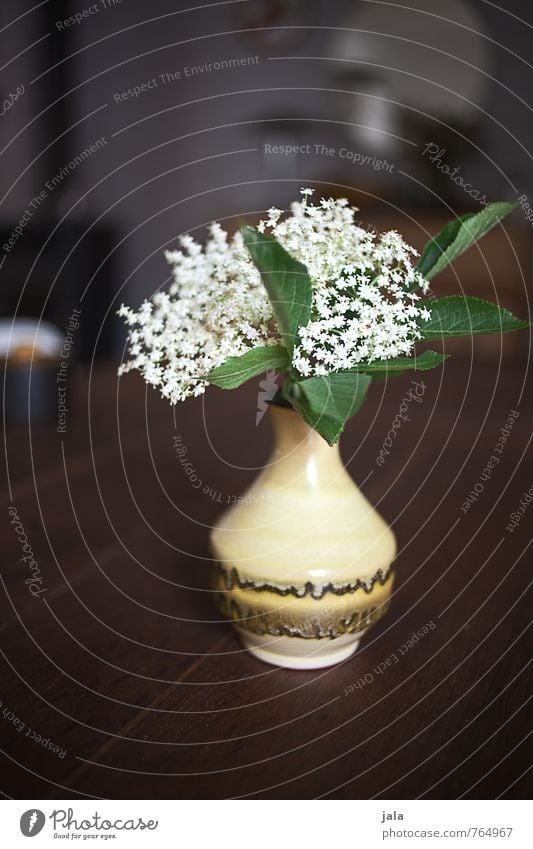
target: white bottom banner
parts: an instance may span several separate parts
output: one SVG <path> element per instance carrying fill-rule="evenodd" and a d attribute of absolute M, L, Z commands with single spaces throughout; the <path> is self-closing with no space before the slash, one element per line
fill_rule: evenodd
<path fill-rule="evenodd" d="M 330 842 L 349 847 L 431 847 L 518 847 L 522 849 L 532 845 L 527 814 L 529 803 L 525 801 L 336 801 L 245 800 L 241 801 L 110 800 L 94 801 L 5 800 L 0 807 L 1 845 L 7 847 L 28 846 L 28 840 L 35 838 L 35 847 L 58 846 L 68 841 L 86 845 L 108 845 L 120 847 L 148 847 L 211 846 L 217 849 L 235 849 L 235 844 L 250 840 L 256 849 L 271 849 L 272 845 L 326 846 Z"/>

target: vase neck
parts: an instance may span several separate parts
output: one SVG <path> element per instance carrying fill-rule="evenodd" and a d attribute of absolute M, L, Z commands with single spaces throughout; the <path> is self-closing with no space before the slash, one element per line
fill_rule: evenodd
<path fill-rule="evenodd" d="M 285 407 L 270 405 L 274 436 L 274 448 L 270 459 L 272 464 L 283 467 L 285 472 L 312 487 L 323 487 L 347 475 L 341 457 L 338 443 L 332 447 L 293 410 Z"/>

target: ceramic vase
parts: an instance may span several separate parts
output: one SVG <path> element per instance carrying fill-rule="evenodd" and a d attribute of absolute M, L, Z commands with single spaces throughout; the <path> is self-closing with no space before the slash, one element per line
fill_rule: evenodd
<path fill-rule="evenodd" d="M 267 464 L 243 496 L 218 519 L 211 532 L 211 545 L 215 566 L 214 582 L 218 607 L 236 628 L 245 647 L 256 657 L 268 663 L 296 669 L 309 669 L 325 667 L 345 660 L 354 653 L 364 632 L 388 609 L 394 578 L 391 566 L 396 552 L 395 538 L 389 526 L 360 491 L 343 465 L 338 444 L 331 447 L 290 408 L 270 405 L 275 443 Z"/>

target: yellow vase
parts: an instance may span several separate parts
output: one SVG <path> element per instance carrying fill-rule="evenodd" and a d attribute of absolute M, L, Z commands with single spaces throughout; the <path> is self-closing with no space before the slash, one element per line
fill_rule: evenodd
<path fill-rule="evenodd" d="M 220 516 L 211 533 L 211 546 L 216 565 L 216 599 L 221 612 L 234 623 L 246 648 L 257 657 L 271 664 L 300 669 L 320 668 L 343 661 L 355 651 L 364 632 L 387 611 L 393 583 L 391 565 L 397 549 L 391 529 L 362 494 L 343 465 L 338 445 L 331 447 L 291 409 L 271 405 L 275 447 L 265 467 L 240 500 Z"/>

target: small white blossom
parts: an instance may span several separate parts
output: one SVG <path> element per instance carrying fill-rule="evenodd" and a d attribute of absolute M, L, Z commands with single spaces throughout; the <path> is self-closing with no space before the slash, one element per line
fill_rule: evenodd
<path fill-rule="evenodd" d="M 167 260 L 173 267 L 173 280 L 168 293 L 157 293 L 136 311 L 124 306 L 118 311 L 129 327 L 129 360 L 120 367 L 119 374 L 138 369 L 148 383 L 159 387 L 162 395 L 174 403 L 203 393 L 208 383 L 206 375 L 230 356 L 237 356 L 259 345 L 275 344 L 279 338 L 273 326 L 272 309 L 258 271 L 252 262 L 239 232 L 230 239 L 217 222 L 210 226 L 210 235 L 204 249 L 188 235 L 180 238 L 181 250 L 165 252 Z"/>
<path fill-rule="evenodd" d="M 414 269 L 413 259 L 418 254 L 398 233 L 391 231 L 378 235 L 357 225 L 354 219 L 356 210 L 349 207 L 346 200 L 322 199 L 317 207 L 306 200 L 313 190 L 304 189 L 302 201 L 291 204 L 291 215 L 271 225 L 268 218 L 264 227 L 297 259 L 307 267 L 313 286 L 312 318 L 306 328 L 302 328 L 293 356 L 293 365 L 303 376 L 318 375 L 351 368 L 361 363 L 410 354 L 419 335 L 417 321 L 426 313 L 416 304 L 420 297 L 409 288 L 427 290 L 427 281 Z"/>
<path fill-rule="evenodd" d="M 287 251 L 307 267 L 313 290 L 311 318 L 307 326 L 300 329 L 291 364 L 302 376 L 323 375 L 365 363 L 412 353 L 415 341 L 421 336 L 416 323 L 429 315 L 415 290 L 427 291 L 427 283 L 412 264 L 417 252 L 393 230 L 379 235 L 356 225 L 355 212 L 346 199 L 322 199 L 317 206 L 308 202 L 313 189 L 302 189 L 303 200 L 291 204 L 289 215 L 273 206 L 258 227 L 259 232 L 270 232 Z M 129 360 L 121 366 L 120 373 L 136 369 L 172 403 L 204 393 L 209 372 L 232 356 L 238 356 L 255 347 L 279 343 L 280 335 L 267 294 L 239 232 L 231 237 L 217 223 L 213 223 L 204 248 L 188 234 L 180 239 L 181 250 L 166 251 L 166 259 L 173 267 L 173 281 L 168 292 L 159 292 L 135 311 L 123 305 L 118 312 L 128 326 Z"/>

